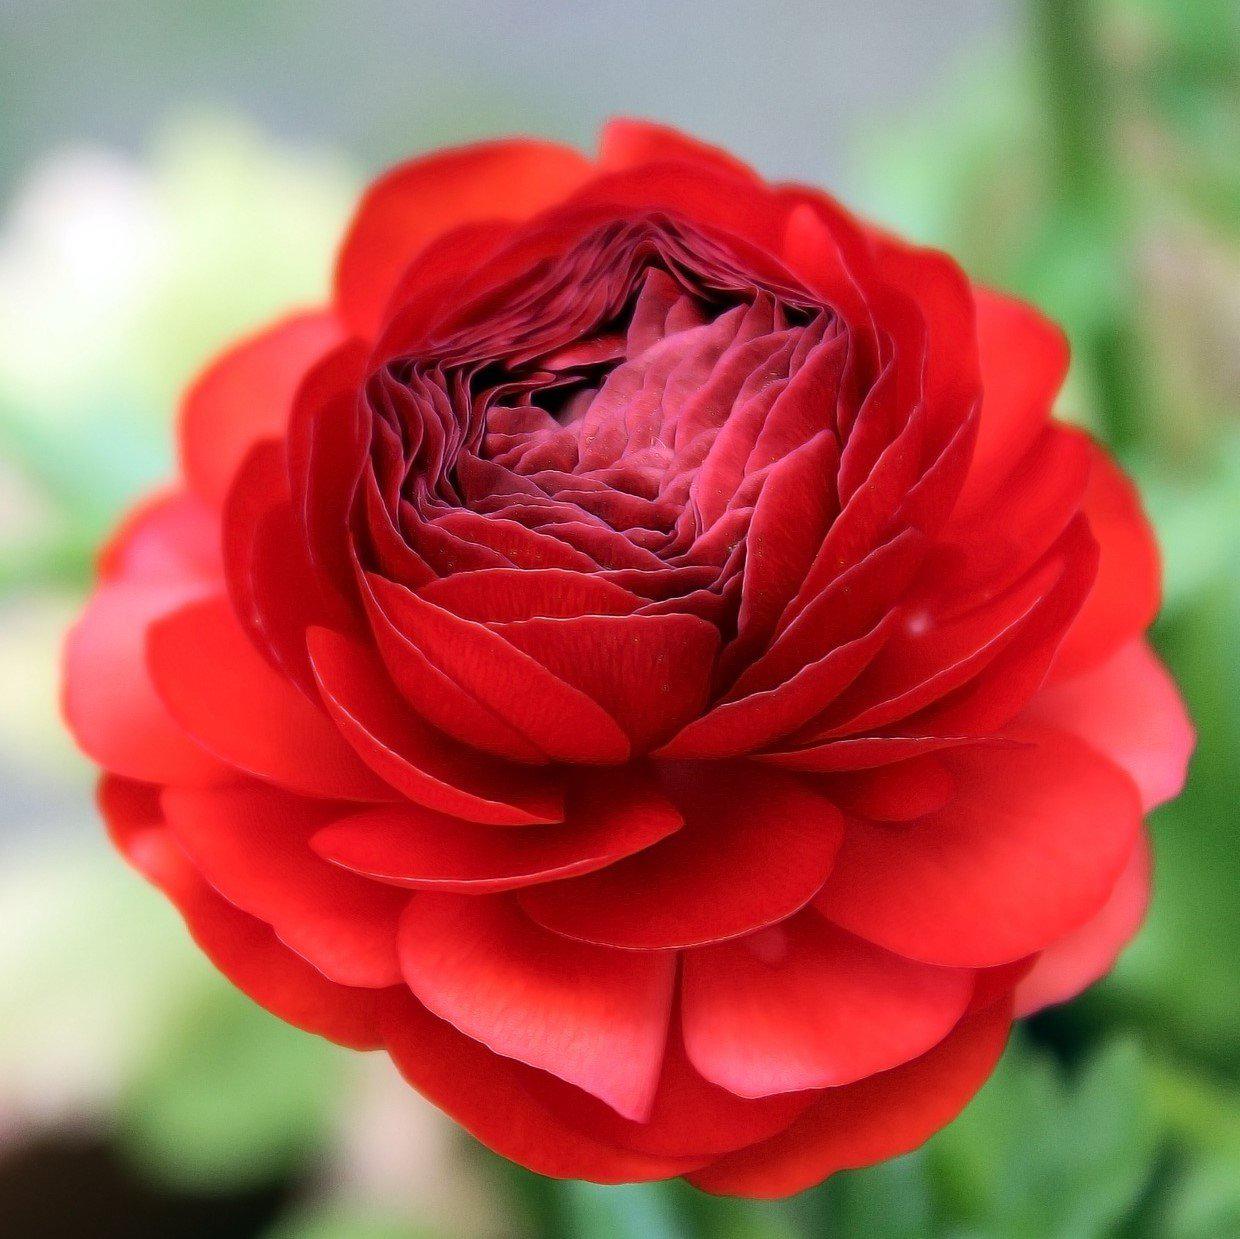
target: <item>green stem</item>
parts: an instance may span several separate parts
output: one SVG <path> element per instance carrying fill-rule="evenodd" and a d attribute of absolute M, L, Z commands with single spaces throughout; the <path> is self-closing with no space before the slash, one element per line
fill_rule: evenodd
<path fill-rule="evenodd" d="M 1125 186 L 1115 158 L 1112 123 L 1113 103 L 1110 78 L 1099 51 L 1098 14 L 1093 0 L 1031 0 L 1032 35 L 1053 151 L 1054 225 L 1071 228 L 1107 250 L 1116 279 L 1105 321 L 1091 323 L 1080 342 L 1092 378 L 1102 430 L 1112 446 L 1122 453 L 1130 451 L 1141 435 L 1151 396 L 1144 379 L 1131 269 L 1130 238 L 1124 211 Z"/>

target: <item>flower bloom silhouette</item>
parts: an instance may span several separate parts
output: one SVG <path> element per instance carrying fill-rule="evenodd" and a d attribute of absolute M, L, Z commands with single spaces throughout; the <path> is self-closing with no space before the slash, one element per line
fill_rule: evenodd
<path fill-rule="evenodd" d="M 134 510 L 100 557 L 98 587 L 66 644 L 65 711 L 81 747 L 104 768 L 99 800 L 117 847 L 179 907 L 202 950 L 249 996 L 288 1021 L 349 1046 L 386 1049 L 410 1083 L 497 1151 L 544 1174 L 608 1182 L 684 1176 L 710 1192 L 774 1197 L 912 1148 L 953 1117 L 989 1075 L 1016 1015 L 1071 996 L 1107 970 L 1142 918 L 1149 880 L 1142 814 L 1179 789 L 1193 738 L 1175 689 L 1143 639 L 1159 603 L 1159 558 L 1133 487 L 1097 443 L 1050 417 L 1069 359 L 1063 335 L 1028 306 L 973 284 L 950 259 L 867 226 L 816 189 L 768 184 L 727 154 L 655 125 L 619 120 L 606 128 L 596 160 L 543 141 L 511 140 L 446 151 L 400 166 L 370 186 L 341 247 L 331 305 L 281 321 L 223 353 L 187 391 L 180 421 L 181 480 Z"/>

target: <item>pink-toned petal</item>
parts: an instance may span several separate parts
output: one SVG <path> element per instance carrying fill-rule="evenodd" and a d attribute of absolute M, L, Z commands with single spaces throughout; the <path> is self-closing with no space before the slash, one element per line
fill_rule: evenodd
<path fill-rule="evenodd" d="M 125 517 L 100 552 L 97 563 L 99 578 L 104 582 L 123 580 L 135 584 L 217 584 L 222 578 L 219 513 L 188 489 L 177 488 L 158 491 L 138 503 Z"/>
<path fill-rule="evenodd" d="M 409 988 L 431 1011 L 495 1052 L 546 1071 L 597 1096 L 626 1117 L 640 1121 L 649 1113 L 658 1080 L 675 978 L 675 955 L 667 953 L 614 952 L 554 935 L 529 921 L 507 897 L 471 897 L 426 892 L 413 899 L 401 923 L 400 958 Z"/>
<path fill-rule="evenodd" d="M 1195 732 L 1172 678 L 1144 639 L 1135 639 L 1126 644 L 1101 666 L 1044 688 L 1032 701 L 1021 718 L 1049 725 L 1079 736 L 1127 771 L 1141 793 L 1143 808 L 1148 811 L 1176 797 L 1184 786 L 1188 763 L 1195 744 Z"/>
<path fill-rule="evenodd" d="M 973 971 L 933 967 L 902 958 L 835 928 L 811 911 L 743 939 L 684 953 L 681 1014 L 686 1048 L 693 1065 L 708 1079 L 745 1098 L 801 1090 L 839 1087 L 910 1061 L 941 1041 L 963 1015 L 973 993 Z"/>
<path fill-rule="evenodd" d="M 1029 1015 L 1045 1007 L 1070 1000 L 1109 971 L 1126 945 L 1136 934 L 1144 918 L 1150 895 L 1151 859 L 1148 839 L 1142 832 L 1110 896 L 1099 912 L 1083 926 L 1046 948 L 1016 987 L 1016 1012 L 1019 1017 Z"/>
<path fill-rule="evenodd" d="M 858 935 L 909 958 L 950 966 L 985 967 L 1013 961 L 1040 949 L 1080 926 L 1101 908 L 1129 854 L 1140 823 L 1140 804 L 1134 786 L 1123 772 L 1081 742 L 1062 732 L 1029 730 L 1018 735 L 1019 747 L 945 750 L 941 757 L 953 775 L 957 795 L 943 808 L 910 825 L 892 826 L 850 821 L 833 873 L 816 904 L 829 919 Z"/>
<path fill-rule="evenodd" d="M 146 666 L 144 650 L 147 628 L 213 588 L 203 584 L 135 584 L 119 581 L 100 586 L 67 637 L 64 650 L 63 714 L 77 742 L 87 755 L 110 771 L 138 780 L 196 785 L 216 781 L 228 771 L 180 727 L 157 694 Z"/>
<path fill-rule="evenodd" d="M 398 984 L 401 978 L 396 949 L 397 921 L 408 896 L 393 888 L 371 882 L 321 860 L 310 847 L 310 839 L 338 811 L 321 801 L 306 800 L 257 784 L 198 791 L 167 789 L 161 798 L 169 829 L 204 878 L 231 903 L 270 925 L 279 939 L 332 980 L 345 985 L 376 988 Z"/>
<path fill-rule="evenodd" d="M 921 1058 L 848 1086 L 825 1090 L 808 1110 L 782 1133 L 765 1142 L 726 1157 L 687 1177 L 700 1189 L 717 1194 L 769 1199 L 787 1196 L 818 1183 L 839 1170 L 862 1167 L 910 1152 L 953 1119 L 964 1107 L 990 1075 L 1003 1050 L 1011 1024 L 1011 1003 L 998 1003 L 963 1020 L 951 1034 Z"/>

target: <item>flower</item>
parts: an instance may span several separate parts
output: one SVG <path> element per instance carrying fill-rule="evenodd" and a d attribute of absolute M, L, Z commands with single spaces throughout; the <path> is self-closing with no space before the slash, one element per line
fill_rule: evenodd
<path fill-rule="evenodd" d="M 99 587 L 67 643 L 65 710 L 81 747 L 105 768 L 99 800 L 117 846 L 178 905 L 199 945 L 238 986 L 285 1019 L 350 1046 L 386 1048 L 409 1081 L 494 1149 L 542 1173 L 610 1182 L 682 1176 L 712 1192 L 774 1197 L 912 1148 L 956 1114 L 992 1070 L 1016 1011 L 1067 998 L 1106 970 L 1141 918 L 1149 877 L 1141 815 L 1180 788 L 1192 735 L 1174 687 L 1142 638 L 1159 605 L 1159 558 L 1133 487 L 1097 444 L 1049 416 L 1069 359 L 1063 335 L 1028 306 L 972 284 L 951 260 L 868 227 L 817 190 L 766 183 L 727 154 L 655 125 L 621 120 L 606 127 L 596 162 L 547 142 L 512 140 L 447 151 L 396 168 L 368 189 L 342 247 L 331 306 L 290 317 L 228 350 L 187 391 L 181 417 L 182 481 L 138 507 L 102 554 Z"/>

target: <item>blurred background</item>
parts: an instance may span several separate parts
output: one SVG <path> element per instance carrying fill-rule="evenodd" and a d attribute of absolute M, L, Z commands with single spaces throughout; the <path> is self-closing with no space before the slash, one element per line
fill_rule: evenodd
<path fill-rule="evenodd" d="M 383 1239 L 436 1236 L 790 1239 L 796 1236 L 1224 1239 L 1240 1235 L 1237 768 L 1240 756 L 1240 10 L 1222 0 L 782 0 L 627 0 L 412 0 L 157 0 L 0 0 L 0 951 L 0 1236 L 151 1236 Z M 585 144 L 612 112 L 659 117 L 729 147 L 770 175 L 821 182 L 859 210 L 954 253 L 976 277 L 1027 296 L 1068 328 L 1075 356 L 1062 411 L 1106 438 L 1141 483 L 1166 552 L 1166 604 L 1154 636 L 1188 696 L 1202 738 L 1187 793 L 1156 817 L 1157 894 L 1146 930 L 1107 982 L 1025 1027 L 971 1110 L 917 1153 L 774 1206 L 712 1200 L 683 1186 L 606 1188 L 544 1181 L 500 1163 L 402 1086 L 379 1057 L 350 1054 L 287 1028 L 234 993 L 191 948 L 176 915 L 109 851 L 91 805 L 91 776 L 62 733 L 55 706 L 59 640 L 90 581 L 93 548 L 130 498 L 171 469 L 170 421 L 180 385 L 221 343 L 286 306 L 322 297 L 337 235 L 359 186 L 381 166 L 440 143 L 523 130 Z"/>

